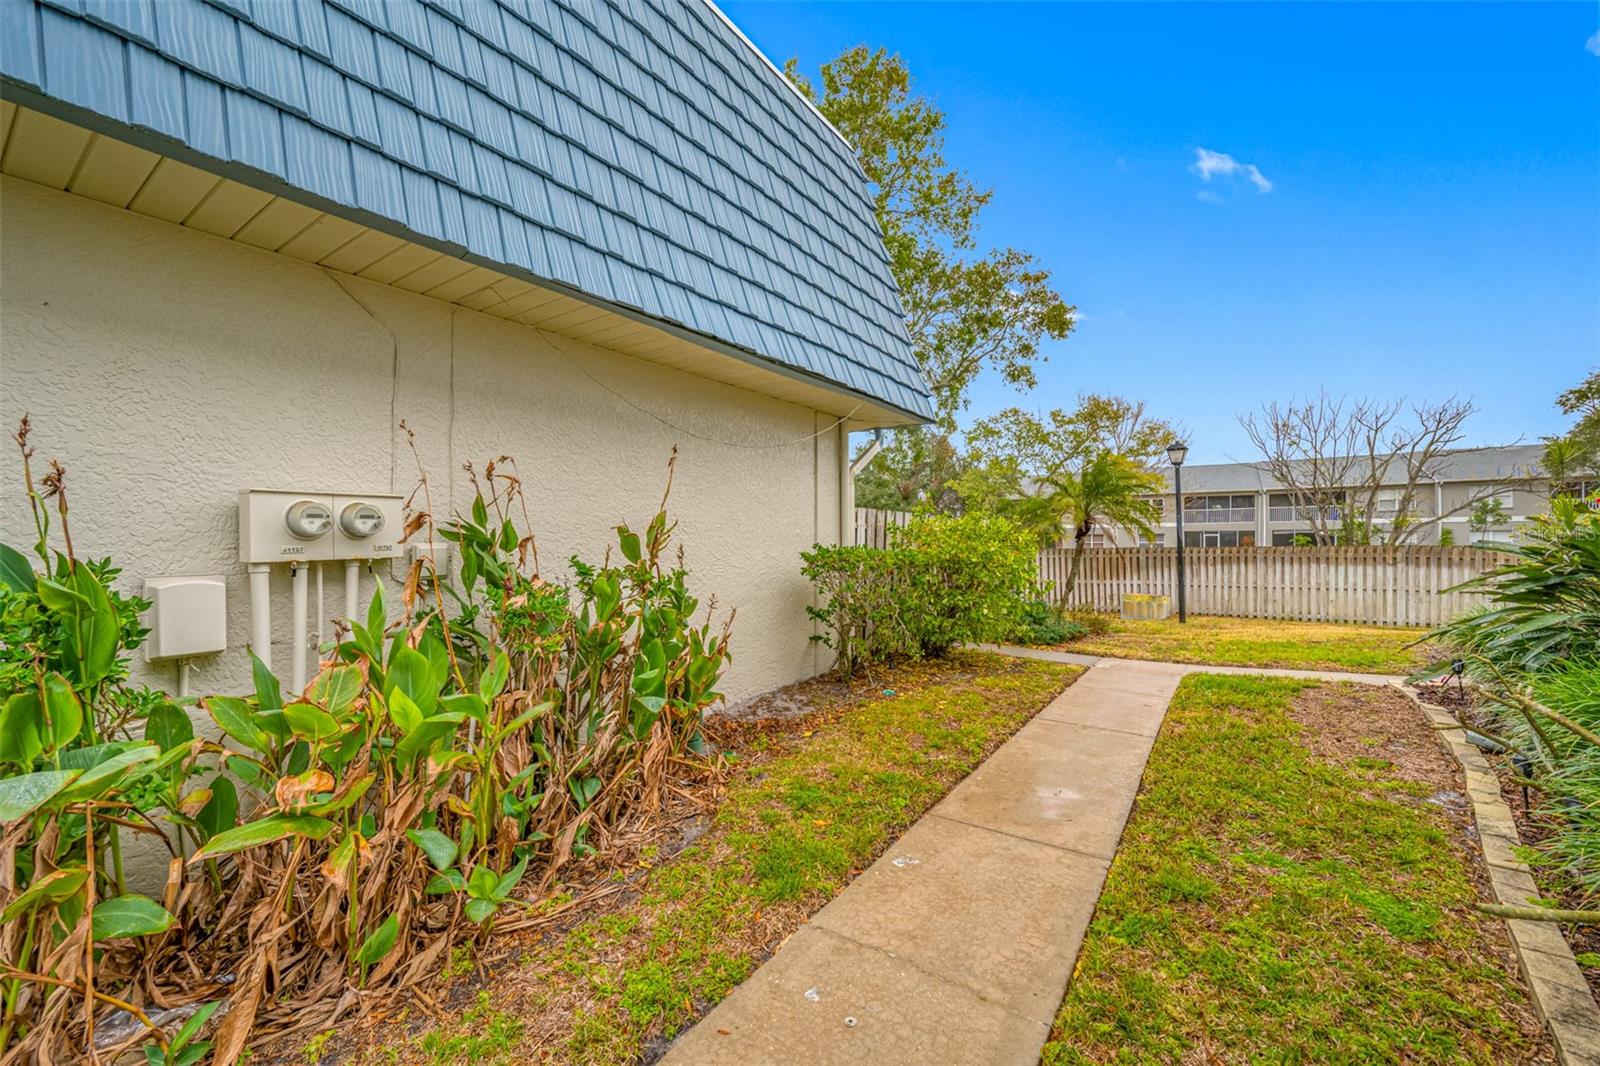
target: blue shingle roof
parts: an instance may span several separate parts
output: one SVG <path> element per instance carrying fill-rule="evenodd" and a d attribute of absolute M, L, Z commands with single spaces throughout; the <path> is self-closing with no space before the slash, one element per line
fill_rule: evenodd
<path fill-rule="evenodd" d="M 214 161 L 228 175 L 291 190 L 361 220 L 377 220 L 433 246 L 623 305 L 925 418 L 932 408 L 915 363 L 863 175 L 845 144 L 711 6 L 693 0 L 0 0 L 0 81 L 9 96 L 86 112 L 155 150 L 173 142 Z"/>

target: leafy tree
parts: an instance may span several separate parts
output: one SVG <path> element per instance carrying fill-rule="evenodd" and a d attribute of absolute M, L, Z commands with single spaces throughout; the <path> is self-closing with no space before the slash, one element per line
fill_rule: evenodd
<path fill-rule="evenodd" d="M 883 452 L 856 477 L 856 506 L 908 512 L 924 504 L 947 514 L 959 511 L 960 502 L 951 485 L 966 466 L 948 435 L 923 427 L 916 427 L 888 434 Z"/>
<path fill-rule="evenodd" d="M 1110 451 L 1097 450 L 1077 471 L 1066 476 L 1059 484 L 1060 496 L 1074 535 L 1073 550 L 1064 586 L 1057 600 L 1063 607 L 1070 603 L 1089 535 L 1097 526 L 1128 529 L 1145 536 L 1153 536 L 1154 525 L 1160 518 L 1159 507 L 1147 497 L 1161 492 L 1164 483 L 1159 475 L 1124 456 Z"/>
<path fill-rule="evenodd" d="M 1115 397 L 1083 396 L 1074 411 L 1054 410 L 1041 416 L 1012 407 L 978 423 L 967 435 L 972 449 L 969 468 L 955 484 L 968 506 L 1010 516 L 1046 545 L 1060 540 L 1063 526 L 1072 529 L 1073 553 L 1067 579 L 1057 598 L 1063 604 L 1070 601 L 1089 535 L 1097 528 L 1122 528 L 1150 536 L 1161 511 L 1149 497 L 1160 495 L 1164 483 L 1152 464 L 1178 433 L 1170 424 L 1149 417 L 1143 405 Z"/>
<path fill-rule="evenodd" d="M 976 254 L 977 216 L 993 197 L 947 163 L 944 153 L 945 114 L 924 97 L 914 94 L 910 72 L 899 56 L 857 45 L 821 67 L 820 89 L 789 60 L 787 75 L 853 147 L 872 188 L 874 206 L 904 307 L 906 324 L 915 354 L 934 395 L 940 428 L 951 433 L 957 413 L 967 407 L 966 392 L 984 366 L 1021 390 L 1033 387 L 1041 338 L 1064 339 L 1073 327 L 1074 311 L 1051 286 L 1051 275 L 1031 254 L 1009 247 Z"/>
<path fill-rule="evenodd" d="M 1510 515 L 1501 499 L 1497 497 L 1487 497 L 1477 501 L 1472 505 L 1469 525 L 1473 530 L 1481 535 L 1492 529 L 1504 526 L 1510 521 Z"/>
<path fill-rule="evenodd" d="M 1557 406 L 1566 414 L 1579 416 L 1578 422 L 1563 436 L 1546 438 L 1543 465 L 1548 476 L 1554 481 L 1565 481 L 1600 464 L 1600 368 L 1596 368 L 1579 384 L 1561 393 L 1557 399 Z"/>

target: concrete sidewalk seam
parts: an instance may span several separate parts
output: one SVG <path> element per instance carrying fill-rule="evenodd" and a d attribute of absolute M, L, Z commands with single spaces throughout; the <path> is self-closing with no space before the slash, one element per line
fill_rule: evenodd
<path fill-rule="evenodd" d="M 1042 713 L 1031 721 L 1041 722 L 1061 727 L 1087 729 L 1108 733 L 1112 733 L 1149 739 L 1153 739 L 1151 735 L 1134 730 L 1129 730 L 1077 721 L 1063 721 L 1059 719 L 1045 718 Z"/>
<path fill-rule="evenodd" d="M 1042 846 L 1064 854 L 1108 864 L 1115 855 L 1104 855 L 1073 848 L 969 821 L 940 812 L 935 809 L 926 813 L 923 817 L 937 819 L 1026 843 Z"/>

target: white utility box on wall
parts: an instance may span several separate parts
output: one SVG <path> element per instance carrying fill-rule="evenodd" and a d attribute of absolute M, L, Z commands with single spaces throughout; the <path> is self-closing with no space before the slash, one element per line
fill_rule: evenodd
<path fill-rule="evenodd" d="M 147 578 L 143 595 L 152 602 L 148 617 L 151 631 L 145 645 L 147 661 L 158 661 L 218 653 L 225 650 L 227 622 L 225 578 L 218 576 L 178 576 Z"/>
<path fill-rule="evenodd" d="M 342 560 L 372 560 L 401 557 L 399 540 L 404 528 L 403 496 L 385 493 L 345 493 L 252 489 L 240 493 L 239 516 L 240 560 L 247 563 L 283 563 Z"/>

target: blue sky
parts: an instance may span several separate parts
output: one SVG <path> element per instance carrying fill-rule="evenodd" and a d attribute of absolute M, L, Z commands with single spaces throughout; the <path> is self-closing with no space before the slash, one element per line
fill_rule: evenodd
<path fill-rule="evenodd" d="M 1038 389 L 1023 397 L 987 378 L 974 391 L 972 415 L 1015 403 L 1041 408 L 1070 405 L 1078 391 L 1112 392 L 1146 400 L 1155 414 L 1183 422 L 1193 441 L 1192 463 L 1253 458 L 1234 416 L 1267 400 L 1317 391 L 1418 399 L 1469 395 L 1484 409 L 1467 424 L 1474 444 L 1538 438 L 1566 425 L 1552 399 L 1600 362 L 1600 38 L 1600 4 L 1564 4 L 894 4 L 730 2 L 723 9 L 777 64 L 794 55 L 807 71 L 857 42 L 903 54 L 921 89 L 949 114 L 948 158 L 996 195 L 983 217 L 980 241 L 1030 250 L 1046 263 L 1082 318 L 1071 338 L 1049 346 Z M 1200 148 L 1232 158 L 1211 160 L 1209 181 L 1196 171 Z"/>

